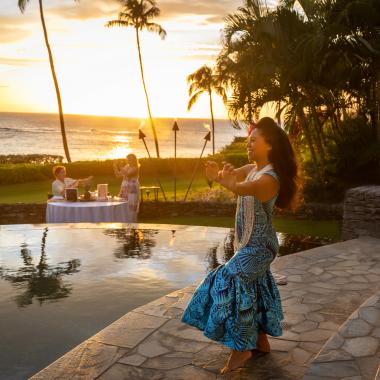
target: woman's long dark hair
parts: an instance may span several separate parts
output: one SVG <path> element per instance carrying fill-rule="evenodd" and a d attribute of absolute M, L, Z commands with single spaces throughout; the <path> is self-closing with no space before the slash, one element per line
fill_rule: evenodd
<path fill-rule="evenodd" d="M 298 172 L 298 167 L 294 151 L 286 133 L 271 117 L 264 117 L 253 127 L 259 129 L 266 142 L 272 147 L 268 154 L 268 159 L 273 166 L 274 170 L 279 177 L 280 183 L 280 189 L 279 194 L 276 200 L 276 206 L 282 209 L 293 209 L 297 206 L 300 183 Z"/>

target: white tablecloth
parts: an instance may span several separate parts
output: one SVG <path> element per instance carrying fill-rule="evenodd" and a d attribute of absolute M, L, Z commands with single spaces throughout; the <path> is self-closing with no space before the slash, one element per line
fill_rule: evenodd
<path fill-rule="evenodd" d="M 121 202 L 50 202 L 47 204 L 46 217 L 46 223 L 98 223 L 111 222 L 126 223 L 133 222 L 131 213 L 128 212 L 128 204 L 125 200 Z"/>

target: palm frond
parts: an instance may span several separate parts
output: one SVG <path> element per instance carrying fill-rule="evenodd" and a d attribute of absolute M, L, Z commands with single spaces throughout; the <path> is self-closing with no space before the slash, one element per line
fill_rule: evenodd
<path fill-rule="evenodd" d="M 204 91 L 200 90 L 199 91 L 194 93 L 190 98 L 188 104 L 187 110 L 190 111 L 192 107 L 198 100 L 200 96 L 200 95 L 204 93 Z"/>
<path fill-rule="evenodd" d="M 18 0 L 18 6 L 21 12 L 24 13 L 26 7 L 29 2 L 29 0 Z"/>
<path fill-rule="evenodd" d="M 147 20 L 158 17 L 160 14 L 160 9 L 156 6 L 152 6 L 144 12 L 143 17 Z"/>
<path fill-rule="evenodd" d="M 151 32 L 157 33 L 161 38 L 161 39 L 165 39 L 167 35 L 167 33 L 161 26 L 161 25 L 154 23 L 150 23 L 146 22 L 142 27 Z"/>
<path fill-rule="evenodd" d="M 108 21 L 105 25 L 107 27 L 116 27 L 114 26 L 123 27 L 129 27 L 133 25 L 128 21 L 120 20 L 110 20 L 112 21 Z"/>

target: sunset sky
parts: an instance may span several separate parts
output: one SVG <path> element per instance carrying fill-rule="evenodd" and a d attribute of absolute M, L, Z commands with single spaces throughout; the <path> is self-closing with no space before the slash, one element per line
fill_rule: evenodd
<path fill-rule="evenodd" d="M 65 113 L 146 117 L 147 113 L 141 83 L 134 32 L 130 29 L 115 28 L 111 29 L 103 27 L 106 21 L 117 18 L 119 3 L 114 0 L 83 0 L 76 2 L 69 0 L 45 0 L 45 16 L 59 80 Z M 167 39 L 163 41 L 156 35 L 146 32 L 142 33 L 142 49 L 147 83 L 152 105 L 153 115 L 157 117 L 209 117 L 208 99 L 204 96 L 189 114 L 186 109 L 188 97 L 187 92 L 186 76 L 204 64 L 211 63 L 219 51 L 223 18 L 242 4 L 239 0 L 202 0 L 198 1 L 178 0 L 162 0 L 158 2 L 162 14 L 156 21 L 164 27 L 168 34 Z M 24 15 L 20 13 L 16 0 L 1 0 L 0 21 L 0 111 L 19 112 L 57 112 L 56 99 L 39 17 L 37 0 L 30 0 Z M 220 99 L 215 99 L 215 116 L 224 119 L 227 113 Z"/>

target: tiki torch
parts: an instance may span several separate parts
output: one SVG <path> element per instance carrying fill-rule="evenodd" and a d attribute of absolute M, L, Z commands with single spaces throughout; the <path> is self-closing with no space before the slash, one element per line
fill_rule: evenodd
<path fill-rule="evenodd" d="M 191 181 L 189 185 L 185 196 L 184 201 L 186 201 L 188 193 L 189 193 L 191 187 L 197 171 L 199 166 L 201 162 L 202 157 L 207 144 L 207 142 L 211 140 L 211 132 L 209 131 L 204 138 L 205 141 L 202 149 L 201 154 L 197 162 L 192 175 Z"/>
<path fill-rule="evenodd" d="M 140 125 L 139 132 L 139 139 L 143 141 L 144 145 L 148 155 L 150 162 L 152 159 L 150 153 L 145 140 L 146 136 L 141 129 L 141 127 Z M 163 195 L 165 201 L 167 201 L 165 193 L 161 183 L 157 175 L 156 177 L 157 183 L 158 183 Z"/>
<path fill-rule="evenodd" d="M 176 163 L 177 155 L 177 133 L 179 130 L 179 128 L 176 119 L 175 121 L 172 129 L 174 132 L 174 200 L 176 203 L 176 191 L 177 173 L 177 166 L 176 168 L 177 161 Z"/>

